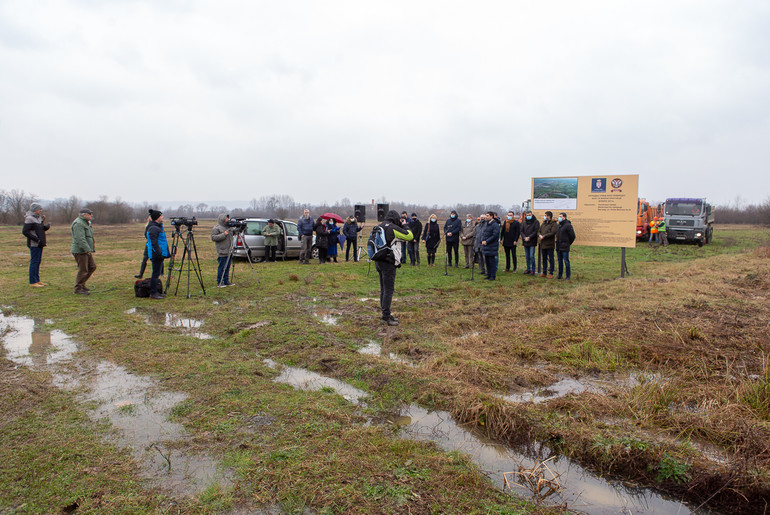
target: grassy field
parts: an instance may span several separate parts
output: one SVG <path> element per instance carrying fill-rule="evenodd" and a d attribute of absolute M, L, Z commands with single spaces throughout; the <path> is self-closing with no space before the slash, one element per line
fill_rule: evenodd
<path fill-rule="evenodd" d="M 398 272 L 394 312 L 402 321 L 396 329 L 379 326 L 377 274 L 366 262 L 300 266 L 296 260 L 255 265 L 260 283 L 256 284 L 247 264 L 238 262 L 234 288 L 214 288 L 216 264 L 208 234 L 213 221 L 196 229 L 207 295 L 193 282 L 191 300 L 182 295 L 158 301 L 133 297 L 133 281 L 141 256 L 143 225 L 95 226 L 97 270 L 89 284 L 95 291 L 88 298 L 72 294 L 76 266 L 69 252 L 69 227 L 52 227 L 40 272 L 47 288 L 31 289 L 27 284 L 28 252 L 18 227 L 0 227 L 3 313 L 34 316 L 80 341 L 79 359 L 111 361 L 135 374 L 152 377 L 166 389 L 188 395 L 171 413 L 187 432 L 186 445 L 215 458 L 233 473 L 232 483 L 187 497 L 155 486 L 139 477 L 137 457 L 108 441 L 109 424 L 93 421 L 78 391 L 53 387 L 50 374 L 0 360 L 0 513 L 49 513 L 76 506 L 78 512 L 129 513 L 247 513 L 258 508 L 290 513 L 527 513 L 541 509 L 499 491 L 463 454 L 442 452 L 431 444 L 399 439 L 387 425 L 371 423 L 408 402 L 446 411 L 494 439 L 517 447 L 539 442 L 600 474 L 656 488 L 699 505 L 762 512 L 770 496 L 770 233 L 761 227 L 718 226 L 712 245 L 627 249 L 629 277 L 620 280 L 620 249 L 574 247 L 572 253 L 572 283 L 499 272 L 496 283 L 474 280 L 462 269 L 402 267 Z M 341 379 L 369 393 L 365 407 L 357 407 L 328 389 L 309 393 L 272 381 L 279 374 L 264 363 L 264 357 Z M 564 378 L 603 380 L 607 387 L 536 403 L 510 403 L 501 396 L 544 388 Z M 201 340 L 172 327 L 146 322 L 167 313 L 204 321 L 201 329 L 214 338 Z M 415 363 L 414 367 L 357 352 L 371 341 Z M 337 325 L 324 324 L 316 314 L 337 315 Z"/>

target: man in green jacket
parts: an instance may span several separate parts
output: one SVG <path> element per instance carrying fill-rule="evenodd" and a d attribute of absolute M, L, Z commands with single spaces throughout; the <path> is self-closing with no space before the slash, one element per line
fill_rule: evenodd
<path fill-rule="evenodd" d="M 84 208 L 80 210 L 80 216 L 72 222 L 71 227 L 72 239 L 71 252 L 77 264 L 78 268 L 74 293 L 82 295 L 89 295 L 90 291 L 85 284 L 96 269 L 96 265 L 92 255 L 95 251 L 93 231 L 91 225 L 91 221 L 93 214 L 90 209 Z"/>
<path fill-rule="evenodd" d="M 273 219 L 269 219 L 267 226 L 264 227 L 261 232 L 264 237 L 265 253 L 265 260 L 267 261 L 276 262 L 276 249 L 278 242 L 278 238 L 281 233 L 281 229 L 276 225 Z"/>

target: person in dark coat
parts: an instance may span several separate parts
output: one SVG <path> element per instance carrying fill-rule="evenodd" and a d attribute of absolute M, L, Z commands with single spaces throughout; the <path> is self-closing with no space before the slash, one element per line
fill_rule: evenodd
<path fill-rule="evenodd" d="M 474 242 L 475 259 L 479 264 L 479 269 L 482 274 L 486 276 L 486 270 L 485 259 L 481 251 L 482 246 L 481 243 L 483 239 L 484 230 L 487 224 L 486 215 L 482 215 L 481 217 L 477 218 L 475 227 Z"/>
<path fill-rule="evenodd" d="M 348 217 L 343 226 L 342 233 L 345 237 L 346 241 L 345 249 L 345 262 L 349 261 L 349 256 L 351 248 L 353 249 L 353 256 L 354 262 L 358 261 L 357 237 L 359 232 L 363 229 L 364 224 L 359 225 L 354 217 Z"/>
<path fill-rule="evenodd" d="M 555 237 L 557 229 L 557 223 L 552 219 L 553 213 L 546 210 L 543 221 L 540 226 L 538 236 L 542 258 L 542 272 L 541 277 L 553 278 L 554 264 L 554 259 Z"/>
<path fill-rule="evenodd" d="M 152 273 L 150 281 L 150 298 L 155 299 L 160 299 L 164 298 L 160 277 L 163 267 L 163 261 L 170 256 L 167 239 L 163 227 L 163 217 L 162 212 L 156 210 L 150 209 L 149 213 L 151 220 L 148 224 L 146 234 L 147 242 L 148 256 L 152 265 Z"/>
<path fill-rule="evenodd" d="M 142 260 L 140 266 L 140 270 L 138 274 L 134 275 L 135 278 L 142 279 L 144 273 L 146 269 L 147 263 L 149 259 L 148 254 L 147 246 L 144 244 L 143 255 Z M 149 215 L 147 218 L 147 224 L 144 230 L 145 240 L 146 238 L 147 231 L 149 228 L 149 223 L 152 221 Z"/>
<path fill-rule="evenodd" d="M 558 225 L 556 235 L 556 248 L 558 259 L 558 272 L 557 279 L 562 279 L 563 275 L 563 264 L 566 264 L 566 280 L 570 281 L 571 273 L 569 255 L 571 245 L 574 241 L 576 236 L 573 228 L 565 213 L 560 213 L 558 219 Z"/>
<path fill-rule="evenodd" d="M 513 211 L 508 211 L 506 219 L 501 226 L 501 232 L 500 239 L 504 249 L 506 260 L 505 272 L 511 272 L 511 260 L 513 265 L 512 271 L 517 271 L 517 258 L 516 251 L 517 241 L 520 236 L 520 225 L 519 221 L 515 219 L 515 215 Z"/>
<path fill-rule="evenodd" d="M 327 251 L 329 244 L 328 237 L 329 233 L 325 221 L 319 217 L 316 222 L 314 228 L 316 235 L 316 246 L 318 250 L 319 263 L 322 264 L 326 263 L 327 259 Z"/>
<path fill-rule="evenodd" d="M 535 275 L 536 269 L 536 260 L 535 256 L 538 240 L 538 234 L 540 227 L 539 222 L 530 210 L 525 213 L 525 218 L 521 228 L 521 236 L 524 248 L 527 268 L 524 274 Z"/>
<path fill-rule="evenodd" d="M 485 259 L 486 269 L 486 279 L 492 281 L 496 280 L 496 275 L 498 263 L 499 244 L 500 232 L 500 224 L 494 212 L 488 211 L 486 215 L 487 222 L 482 236 L 481 249 Z"/>
<path fill-rule="evenodd" d="M 42 214 L 43 210 L 42 206 L 38 203 L 32 203 L 28 212 L 26 213 L 22 233 L 27 239 L 27 245 L 30 250 L 29 277 L 29 286 L 38 288 L 47 286 L 40 281 L 39 273 L 39 269 L 42 259 L 43 248 L 46 246 L 46 231 L 50 229 L 50 224 L 46 224 L 46 216 Z"/>
<path fill-rule="evenodd" d="M 426 251 L 428 259 L 428 266 L 435 266 L 435 255 L 441 240 L 441 234 L 436 215 L 432 213 L 429 218 L 429 222 L 425 225 L 422 238 L 426 245 Z"/>
<path fill-rule="evenodd" d="M 411 231 L 413 235 L 413 240 L 407 243 L 408 252 L 411 266 L 420 266 L 419 242 L 421 237 L 423 228 L 422 224 L 418 218 L 416 213 L 412 213 L 410 221 L 408 223 L 408 227 Z"/>
<path fill-rule="evenodd" d="M 462 229 L 462 223 L 459 219 L 456 210 L 451 210 L 450 217 L 445 223 L 444 228 L 444 232 L 446 239 L 447 264 L 451 267 L 451 260 L 452 252 L 454 252 L 455 258 L 455 267 L 459 267 L 459 246 L 460 236 Z"/>
<path fill-rule="evenodd" d="M 382 319 L 382 323 L 391 326 L 396 326 L 400 322 L 391 314 L 391 304 L 395 286 L 396 270 L 401 264 L 401 246 L 400 242 L 413 240 L 413 235 L 409 229 L 405 227 L 397 211 L 389 210 L 380 226 L 384 229 L 386 242 L 391 248 L 390 254 L 383 260 L 375 261 L 375 266 L 378 272 L 380 281 L 380 300 Z"/>
<path fill-rule="evenodd" d="M 337 262 L 338 246 L 341 248 L 339 240 L 340 232 L 340 228 L 334 219 L 330 219 L 327 221 L 328 241 L 327 256 L 329 261 Z"/>

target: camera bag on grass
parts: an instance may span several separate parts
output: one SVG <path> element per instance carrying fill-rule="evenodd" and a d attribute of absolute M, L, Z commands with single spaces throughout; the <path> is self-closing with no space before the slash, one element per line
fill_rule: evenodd
<path fill-rule="evenodd" d="M 150 296 L 151 292 L 151 279 L 142 279 L 135 281 L 134 287 L 135 291 L 135 296 L 141 298 L 146 298 Z M 160 287 L 161 288 L 159 293 L 162 293 L 162 283 Z"/>
<path fill-rule="evenodd" d="M 385 261 L 393 252 L 391 248 L 387 243 L 386 238 L 385 231 L 382 226 L 378 225 L 373 228 L 367 243 L 367 253 L 370 260 L 377 261 Z"/>

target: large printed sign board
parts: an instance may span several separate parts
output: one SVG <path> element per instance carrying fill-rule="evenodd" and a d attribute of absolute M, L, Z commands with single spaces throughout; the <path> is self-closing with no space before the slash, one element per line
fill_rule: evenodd
<path fill-rule="evenodd" d="M 532 211 L 542 221 L 545 211 L 552 211 L 555 220 L 560 212 L 565 212 L 572 224 L 576 234 L 575 245 L 615 247 L 636 247 L 636 222 L 638 191 L 638 175 L 622 175 L 598 174 L 591 176 L 539 178 L 532 178 Z"/>

